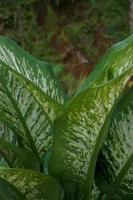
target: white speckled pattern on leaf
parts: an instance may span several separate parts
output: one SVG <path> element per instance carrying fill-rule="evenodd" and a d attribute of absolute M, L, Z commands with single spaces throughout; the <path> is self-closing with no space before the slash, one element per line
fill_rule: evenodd
<path fill-rule="evenodd" d="M 66 112 L 57 120 L 55 125 L 56 131 L 54 138 L 53 151 L 49 169 L 50 173 L 55 176 L 61 179 L 64 183 L 69 189 L 82 188 L 86 190 L 91 188 L 92 184 L 93 176 L 95 168 L 95 164 L 99 150 L 104 139 L 106 134 L 106 130 L 112 109 L 118 100 L 128 80 L 133 73 L 133 68 L 128 70 L 124 74 L 113 80 L 99 87 L 92 87 L 85 91 L 81 93 L 72 100 Z"/>
<path fill-rule="evenodd" d="M 78 93 L 85 90 L 92 85 L 97 85 L 106 83 L 109 80 L 113 79 L 125 72 L 128 69 L 133 67 L 133 34 L 132 34 L 124 40 L 117 43 L 112 46 L 103 57 L 100 62 L 96 65 L 93 71 L 88 77 L 87 79 L 79 90 Z"/>
<path fill-rule="evenodd" d="M 129 92 L 124 96 L 118 104 L 112 118 L 107 139 L 104 143 L 102 150 L 100 154 L 96 172 L 97 172 L 97 181 L 100 189 L 102 185 L 102 190 L 108 193 L 109 197 L 110 196 L 116 193 L 121 193 L 124 198 L 125 195 L 125 199 L 128 196 L 133 197 L 133 88 L 131 88 Z"/>
<path fill-rule="evenodd" d="M 3 200 L 26 200 L 25 196 L 19 191 L 15 187 L 5 180 L 1 178 L 0 179 L 0 199 Z"/>
<path fill-rule="evenodd" d="M 40 155 L 49 149 L 52 141 L 53 133 L 53 126 L 51 121 L 43 109 L 32 95 L 27 89 L 24 84 L 21 83 L 18 79 L 13 73 L 9 71 L 4 66 L 0 68 L 0 120 L 5 124 L 11 128 L 15 133 L 22 137 L 22 141 L 24 142 L 24 146 L 29 149 L 33 151 L 37 151 Z"/>
<path fill-rule="evenodd" d="M 52 67 L 46 63 L 39 60 L 38 60 L 26 52 L 18 46 L 11 40 L 5 37 L 1 36 L 0 39 L 0 65 L 1 67 L 5 66 L 9 71 L 11 71 L 19 77 L 20 81 L 24 83 L 27 88 L 29 89 L 33 96 L 34 96 L 45 111 L 51 120 L 53 120 L 63 108 L 62 104 L 64 103 L 64 99 L 65 99 L 63 90 L 61 88 L 59 83 L 54 74 L 52 70 Z"/>
<path fill-rule="evenodd" d="M 54 178 L 50 176 L 46 176 L 39 172 L 28 170 L 27 170 L 8 169 L 4 170 L 0 170 L 0 177 L 6 180 L 15 186 L 21 193 L 25 195 L 27 200 L 59 200 L 59 193 L 60 189 L 59 182 Z"/>

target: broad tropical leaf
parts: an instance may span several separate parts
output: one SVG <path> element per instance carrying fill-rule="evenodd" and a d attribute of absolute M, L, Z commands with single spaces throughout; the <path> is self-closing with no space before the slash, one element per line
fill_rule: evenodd
<path fill-rule="evenodd" d="M 6 141 L 16 145 L 18 144 L 18 139 L 11 129 L 2 123 L 0 123 L 0 138 L 2 138 Z"/>
<path fill-rule="evenodd" d="M 30 55 L 20 48 L 12 41 L 4 37 L 0 37 L 0 198 L 4 200 L 8 199 L 15 200 L 68 200 L 72 199 L 79 200 L 83 199 L 88 200 L 104 199 L 108 200 L 112 198 L 116 200 L 129 200 L 133 199 L 133 143 L 132 139 L 133 125 L 133 89 L 131 89 L 127 96 L 120 99 L 124 89 L 128 81 L 133 75 L 133 34 L 130 37 L 111 48 L 75 96 L 64 106 L 65 99 L 64 94 L 57 79 L 55 77 L 51 67 L 46 63 L 40 61 Z M 99 153 L 101 151 L 97 166 L 98 170 L 96 178 L 96 182 L 101 192 L 97 188 L 93 183 L 96 164 Z M 61 187 L 58 181 L 56 178 L 60 179 Z M 44 174 L 37 171 L 42 170 Z M 27 169 L 35 169 L 33 171 Z"/>
<path fill-rule="evenodd" d="M 50 176 L 45 176 L 42 174 L 38 172 L 29 170 L 23 170 L 11 169 L 8 169 L 4 170 L 0 170 L 0 177 L 6 180 L 12 184 L 20 191 L 25 195 L 27 200 L 59 200 L 59 196 L 60 188 L 59 182 L 54 178 Z"/>
<path fill-rule="evenodd" d="M 31 152 L 23 149 L 19 147 L 14 145 L 7 142 L 1 138 L 0 139 L 0 155 L 2 155 L 8 164 L 9 167 L 24 168 L 29 169 L 33 169 L 40 170 L 40 165 L 39 161 L 36 156 L 37 155 L 35 155 Z"/>
<path fill-rule="evenodd" d="M 98 87 L 92 87 L 85 91 L 81 93 L 71 101 L 71 103 L 64 114 L 56 121 L 55 127 L 56 131 L 54 135 L 54 139 L 53 150 L 49 168 L 50 174 L 60 178 L 66 187 L 70 190 L 81 188 L 86 191 L 91 190 L 97 155 L 100 149 L 105 137 L 112 110 L 122 92 L 123 88 L 130 77 L 133 73 L 133 68 L 128 70 L 124 74 L 113 80 L 108 82 L 108 83 Z"/>
<path fill-rule="evenodd" d="M 12 185 L 8 182 L 5 180 L 1 178 L 0 179 L 0 199 L 3 200 L 26 200 L 25 196 Z"/>
<path fill-rule="evenodd" d="M 16 136 L 12 131 L 11 129 L 10 129 L 5 125 L 1 123 L 0 124 L 0 138 L 1 138 L 8 142 L 12 143 L 16 145 L 18 144 L 18 141 Z M 0 152 L 0 166 L 8 166 L 7 163 L 1 154 Z"/>
<path fill-rule="evenodd" d="M 21 83 L 15 75 L 10 71 L 8 71 L 6 67 L 2 66 L 0 66 L 0 121 L 11 129 L 14 133 L 18 135 L 18 137 L 21 137 L 24 144 L 27 148 L 31 150 L 35 153 L 39 153 L 40 155 L 46 151 L 50 148 L 52 140 L 53 134 L 53 126 L 51 121 L 43 109 L 38 103 L 32 95 L 27 89 L 24 84 Z"/>
<path fill-rule="evenodd" d="M 108 51 L 101 61 L 95 68 L 94 70 L 87 79 L 79 90 L 78 93 L 85 90 L 93 84 L 99 85 L 100 84 L 106 83 L 106 82 L 115 78 L 123 73 L 129 68 L 133 67 L 133 34 L 129 36 L 129 37 L 122 41 L 112 46 Z"/>
<path fill-rule="evenodd" d="M 43 108 L 51 120 L 53 120 L 63 107 L 60 105 L 64 103 L 64 93 L 61 88 L 56 78 L 55 77 L 51 67 L 46 63 L 39 60 L 38 60 L 24 51 L 24 50 L 19 47 L 11 40 L 5 37 L 0 36 L 0 65 L 1 67 L 5 66 L 7 69 L 11 71 L 19 77 L 20 81 L 22 81 L 29 90 Z"/>
<path fill-rule="evenodd" d="M 97 172 L 97 181 L 100 188 L 103 192 L 107 193 L 107 199 L 112 196 L 112 198 L 117 199 L 117 195 L 119 200 L 122 197 L 127 200 L 129 199 L 133 199 L 133 88 L 131 88 L 129 92 L 124 96 L 118 104 L 116 109 L 114 113 L 113 114 L 109 130 L 109 133 L 107 138 L 100 154 L 96 172 Z"/>

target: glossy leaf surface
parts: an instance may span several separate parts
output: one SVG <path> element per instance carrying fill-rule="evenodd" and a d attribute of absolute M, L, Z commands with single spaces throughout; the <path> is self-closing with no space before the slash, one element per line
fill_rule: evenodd
<path fill-rule="evenodd" d="M 123 73 L 128 69 L 133 67 L 133 34 L 129 36 L 129 37 L 122 41 L 112 46 L 108 51 L 100 62 L 96 66 L 93 72 L 89 75 L 88 79 L 84 82 L 83 86 L 79 89 L 78 93 L 85 90 L 86 89 L 92 85 L 97 85 L 105 83 L 115 78 Z"/>
<path fill-rule="evenodd" d="M 63 180 L 64 184 L 69 185 L 71 190 L 81 184 L 84 188 L 87 178 L 89 183 L 93 182 L 91 179 L 93 172 L 92 168 L 96 167 L 95 166 L 95 157 L 100 147 L 101 139 L 103 142 L 104 134 L 104 130 L 106 130 L 106 125 L 109 120 L 109 115 L 116 102 L 118 97 L 121 93 L 123 89 L 124 85 L 123 86 L 114 79 L 119 79 L 118 77 L 122 76 L 127 70 L 132 71 L 133 67 L 132 68 L 133 60 L 133 34 L 129 38 L 111 48 L 100 64 L 99 64 L 80 90 L 81 93 L 78 93 L 77 98 L 74 97 L 70 102 L 68 106 L 68 110 L 63 116 L 62 114 L 62 119 L 57 120 L 56 125 L 56 133 L 54 139 L 54 149 L 52 158 L 50 163 L 57 163 L 53 168 L 53 165 L 50 166 L 50 172 L 59 177 Z M 131 75 L 129 72 L 127 80 L 133 75 L 131 71 Z M 108 87 L 111 82 L 114 83 L 113 87 Z M 104 94 L 105 88 L 108 90 Z"/>
<path fill-rule="evenodd" d="M 61 110 L 62 106 L 60 105 L 64 103 L 64 93 L 61 88 L 59 83 L 54 74 L 51 67 L 46 63 L 39 60 L 38 60 L 29 54 L 19 47 L 11 40 L 5 37 L 0 36 L 0 64 L 2 67 L 4 66 L 9 70 L 11 71 L 19 77 L 21 82 L 23 82 L 28 89 L 29 89 L 33 96 L 34 96 L 45 111 L 51 120 L 55 118 L 58 113 Z"/>
<path fill-rule="evenodd" d="M 36 157 L 36 155 L 35 155 L 31 152 L 23 149 L 19 147 L 14 145 L 7 142 L 1 138 L 0 139 L 0 155 L 2 155 L 8 164 L 9 167 L 24 168 L 29 169 L 33 169 L 38 170 L 40 169 L 40 165 L 39 161 Z"/>
<path fill-rule="evenodd" d="M 23 194 L 19 191 L 12 185 L 8 182 L 3 179 L 0 178 L 0 199 L 3 200 L 26 200 L 26 199 Z"/>
<path fill-rule="evenodd" d="M 16 145 L 18 144 L 18 140 L 16 136 L 11 129 L 2 123 L 0 121 L 0 138 L 4 139 L 6 141 Z"/>
<path fill-rule="evenodd" d="M 63 104 L 63 97 L 64 99 L 63 93 L 56 78 L 55 77 L 53 72 L 51 66 L 45 62 L 38 60 L 34 57 L 29 54 L 19 47 L 16 43 L 9 39 L 5 37 L 1 36 L 0 39 L 0 58 L 1 62 L 7 66 L 10 71 L 11 68 L 14 72 L 19 74 L 26 78 L 26 79 L 31 81 L 33 83 L 45 93 L 49 96 L 61 103 L 62 102 Z"/>
<path fill-rule="evenodd" d="M 105 137 L 108 126 L 108 123 L 110 119 L 110 115 L 114 106 L 118 100 L 128 80 L 133 74 L 133 68 L 131 68 L 122 75 L 106 84 L 102 85 L 98 87 L 92 87 L 76 96 L 71 102 L 65 113 L 57 120 L 55 125 L 56 133 L 54 134 L 54 138 L 53 151 L 49 169 L 50 173 L 55 176 L 60 178 L 64 184 L 69 190 L 73 190 L 77 188 L 81 188 L 87 191 L 92 187 L 93 178 L 97 156 Z"/>
<path fill-rule="evenodd" d="M 8 71 L 4 66 L 0 67 L 0 120 L 7 126 L 16 134 L 21 137 L 24 144 L 28 149 L 33 151 L 35 153 L 39 153 L 40 155 L 46 151 L 47 151 L 51 144 L 53 131 L 52 123 L 47 115 L 32 95 L 27 89 L 12 72 Z"/>
<path fill-rule="evenodd" d="M 0 138 L 4 139 L 6 141 L 15 145 L 19 144 L 18 143 L 17 137 L 16 136 L 11 129 L 2 123 L 0 123 Z M 3 157 L 1 153 L 0 154 L 0 166 L 6 166 L 4 167 L 8 166 L 7 163 Z"/>
<path fill-rule="evenodd" d="M 25 170 L 9 169 L 5 169 L 7 170 L 0 170 L 0 177 L 6 180 L 12 184 L 20 191 L 25 195 L 27 200 L 59 200 L 59 193 L 60 187 L 58 181 L 54 178 L 50 176 L 44 176 L 44 175 L 40 173 L 35 171 Z"/>
<path fill-rule="evenodd" d="M 110 126 L 109 131 L 108 137 L 104 143 L 102 150 L 100 154 L 96 172 L 97 172 L 97 182 L 99 186 L 103 191 L 107 193 L 107 199 L 109 199 L 109 197 L 114 195 L 114 199 L 121 199 L 121 197 L 128 200 L 129 199 L 133 199 L 133 88 L 131 88 L 129 92 L 124 96 L 118 104 L 116 109 L 114 113 L 113 114 Z"/>

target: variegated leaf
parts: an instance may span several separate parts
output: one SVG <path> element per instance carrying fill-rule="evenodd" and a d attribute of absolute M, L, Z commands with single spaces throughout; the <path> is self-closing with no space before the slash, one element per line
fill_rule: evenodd
<path fill-rule="evenodd" d="M 96 162 L 98 153 L 105 138 L 110 118 L 112 111 L 122 92 L 124 87 L 128 80 L 133 74 L 133 68 L 129 69 L 123 74 L 117 78 L 109 82 L 98 87 L 92 87 L 73 98 L 66 111 L 56 122 L 55 127 L 56 131 L 54 135 L 54 139 L 53 150 L 49 168 L 49 172 L 56 177 L 60 178 L 68 190 L 73 190 L 81 188 L 87 193 L 91 191 Z"/>
<path fill-rule="evenodd" d="M 85 90 L 86 89 L 92 85 L 97 85 L 105 83 L 115 78 L 123 73 L 128 69 L 133 67 L 133 34 L 129 36 L 129 37 L 122 41 L 112 46 L 105 55 L 99 64 L 97 65 L 96 66 L 94 70 L 87 79 L 79 90 L 78 93 Z"/>
<path fill-rule="evenodd" d="M 0 66 L 0 120 L 7 126 L 16 134 L 17 134 L 21 137 L 24 142 L 24 145 L 29 149 L 36 153 L 38 152 L 40 155 L 49 149 L 51 146 L 53 130 L 53 126 L 52 123 L 47 115 L 39 104 L 29 91 L 27 89 L 24 84 L 21 83 L 18 79 L 18 77 L 6 68 L 4 66 Z"/>
<path fill-rule="evenodd" d="M 23 168 L 27 169 L 31 169 L 40 170 L 40 165 L 39 161 L 36 157 L 36 155 L 35 155 L 31 152 L 23 149 L 19 147 L 9 143 L 5 141 L 1 138 L 0 139 L 0 155 L 2 155 L 8 164 L 9 167 Z"/>
<path fill-rule="evenodd" d="M 37 59 L 27 53 L 19 47 L 11 40 L 5 37 L 1 36 L 0 39 L 0 65 L 1 67 L 5 66 L 7 69 L 11 71 L 19 77 L 20 81 L 22 81 L 39 103 L 45 111 L 51 120 L 55 119 L 59 113 L 62 109 L 61 103 L 62 105 L 64 102 L 64 92 L 63 92 L 57 79 L 56 79 L 51 67 L 48 64 Z"/>
<path fill-rule="evenodd" d="M 15 133 L 13 133 L 13 131 L 7 126 L 1 122 L 0 123 L 0 137 L 4 139 L 6 141 L 16 145 L 18 144 L 18 140 Z"/>
<path fill-rule="evenodd" d="M 91 200 L 99 200 L 100 196 L 102 195 L 100 191 L 96 185 L 94 181 L 93 183 L 92 191 L 91 194 L 92 192 L 91 196 Z"/>
<path fill-rule="evenodd" d="M 40 173 L 35 171 L 25 170 L 9 169 L 5 169 L 7 170 L 0 170 L 0 177 L 6 180 L 12 184 L 20 191 L 25 195 L 27 200 L 59 200 L 60 185 L 59 184 L 58 180 L 50 176 L 44 176 L 44 175 Z"/>
<path fill-rule="evenodd" d="M 102 148 L 99 158 L 96 171 L 97 173 L 96 179 L 98 184 L 100 188 L 103 192 L 107 193 L 107 197 L 105 198 L 108 200 L 110 196 L 113 199 L 117 199 L 121 200 L 121 198 L 126 200 L 131 199 L 133 199 L 133 88 L 131 88 L 129 92 L 124 96 L 118 104 L 114 113 L 113 114 L 109 130 L 109 133 L 105 142 Z"/>
<path fill-rule="evenodd" d="M 11 129 L 10 129 L 5 125 L 1 123 L 0 124 L 0 137 L 4 139 L 4 140 L 14 144 L 17 145 L 18 141 L 16 136 L 12 131 Z M 7 163 L 1 154 L 0 152 L 0 166 L 6 166 L 7 167 L 8 166 Z"/>
<path fill-rule="evenodd" d="M 5 180 L 1 178 L 0 179 L 0 199 L 3 200 L 26 200 L 25 196 L 19 191 L 11 184 Z"/>

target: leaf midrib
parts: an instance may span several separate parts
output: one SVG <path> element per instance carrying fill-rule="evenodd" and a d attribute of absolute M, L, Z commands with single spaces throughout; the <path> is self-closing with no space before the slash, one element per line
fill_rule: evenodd
<path fill-rule="evenodd" d="M 39 156 L 36 148 L 32 137 L 30 133 L 29 128 L 28 128 L 23 116 L 21 112 L 18 107 L 16 100 L 14 99 L 10 93 L 10 92 L 6 86 L 5 85 L 3 81 L 1 79 L 1 83 L 5 89 L 8 97 L 11 102 L 13 107 L 15 108 L 13 109 L 17 111 L 16 112 L 24 129 L 25 132 L 28 139 L 28 143 L 30 143 L 30 146 L 33 151 L 37 156 L 39 159 Z"/>
<path fill-rule="evenodd" d="M 26 77 L 23 76 L 23 75 L 16 71 L 4 62 L 1 60 L 0 61 L 9 71 L 10 71 L 15 74 L 17 74 L 15 75 L 19 77 L 23 79 L 21 80 L 24 80 L 25 84 L 26 82 L 32 84 L 32 86 L 33 86 L 38 90 L 39 90 L 40 93 L 44 96 L 46 97 L 44 98 L 46 98 L 48 102 L 52 100 L 52 104 L 54 105 L 58 105 L 58 107 L 61 107 L 63 109 L 64 108 L 63 104 L 60 103 L 52 97 L 45 92 L 33 82 Z M 39 103 L 36 97 L 35 98 L 35 94 L 34 97 L 37 101 Z"/>
<path fill-rule="evenodd" d="M 133 163 L 133 152 L 128 159 L 126 163 L 121 170 L 113 183 L 110 187 L 110 189 L 107 193 L 107 198 L 106 196 L 107 199 L 112 195 L 114 194 L 114 188 L 118 188 L 118 187 L 121 183 L 122 179 L 123 179 L 126 173 L 130 168 L 132 163 Z"/>
<path fill-rule="evenodd" d="M 105 136 L 106 138 L 107 132 L 106 133 L 107 128 L 105 128 L 109 126 L 109 124 L 111 116 L 114 111 L 116 106 L 120 99 L 122 95 L 122 91 L 121 93 L 115 102 L 112 108 L 108 114 L 107 115 L 104 123 L 102 127 L 101 128 L 100 132 L 96 140 L 96 141 L 92 154 L 91 159 L 91 163 L 88 169 L 88 172 L 87 177 L 89 177 L 89 181 L 87 181 L 86 180 L 86 185 L 88 186 L 89 184 L 90 190 L 91 192 L 91 186 L 92 188 L 94 174 L 96 162 L 97 160 L 98 153 L 104 141 Z M 104 134 L 101 134 L 102 130 L 106 131 L 105 132 Z M 88 185 L 87 183 L 88 182 Z"/>

